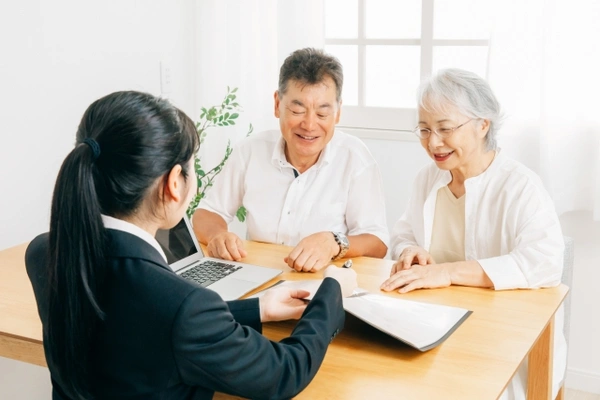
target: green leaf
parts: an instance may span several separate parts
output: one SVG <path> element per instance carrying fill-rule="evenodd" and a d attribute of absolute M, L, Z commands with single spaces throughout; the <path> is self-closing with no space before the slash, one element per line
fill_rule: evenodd
<path fill-rule="evenodd" d="M 244 206 L 242 206 L 237 210 L 236 215 L 237 219 L 241 222 L 245 222 L 247 214 L 247 211 Z"/>
<path fill-rule="evenodd" d="M 208 133 L 213 128 L 221 126 L 232 126 L 236 124 L 235 120 L 239 118 L 239 113 L 234 111 L 241 111 L 241 106 L 234 100 L 238 97 L 233 93 L 237 93 L 238 89 L 227 86 L 227 92 L 220 105 L 216 105 L 211 107 L 201 107 L 201 111 L 199 119 L 195 123 L 196 131 L 202 145 Z M 215 178 L 222 170 L 231 155 L 233 150 L 229 140 L 226 149 L 222 159 L 218 164 L 209 171 L 207 171 L 202 167 L 200 158 L 197 154 L 195 155 L 194 166 L 198 187 L 197 192 L 192 199 L 186 212 L 189 217 L 191 217 L 205 195 L 207 190 L 212 186 Z M 236 213 L 237 218 L 243 222 L 248 214 L 243 206 Z M 247 136 L 253 131 L 253 127 L 250 123 Z"/>

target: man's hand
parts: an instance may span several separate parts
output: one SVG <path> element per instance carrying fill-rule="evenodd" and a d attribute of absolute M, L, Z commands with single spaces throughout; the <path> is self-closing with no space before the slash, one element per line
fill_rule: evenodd
<path fill-rule="evenodd" d="M 266 291 L 259 299 L 260 314 L 261 322 L 278 321 L 293 319 L 299 319 L 307 306 L 307 302 L 303 299 L 310 295 L 310 292 L 304 290 L 281 287 L 276 287 Z"/>
<path fill-rule="evenodd" d="M 244 248 L 242 240 L 235 234 L 231 232 L 224 232 L 217 234 L 210 239 L 207 245 L 209 256 L 232 261 L 238 261 L 243 258 L 246 257 L 247 253 Z"/>
<path fill-rule="evenodd" d="M 391 276 L 398 272 L 402 270 L 410 269 L 412 265 L 418 264 L 422 266 L 430 264 L 434 264 L 435 262 L 431 255 L 427 251 L 421 247 L 417 246 L 411 246 L 404 249 L 401 254 L 397 262 L 393 265 L 391 270 L 390 275 Z"/>
<path fill-rule="evenodd" d="M 301 240 L 297 245 L 284 260 L 289 267 L 301 272 L 315 272 L 321 269 L 330 263 L 332 258 L 339 253 L 340 248 L 332 233 L 328 231 L 324 231 L 310 235 Z"/>

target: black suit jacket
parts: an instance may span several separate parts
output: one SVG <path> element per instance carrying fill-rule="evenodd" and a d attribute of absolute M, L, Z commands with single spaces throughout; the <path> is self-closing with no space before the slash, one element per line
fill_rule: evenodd
<path fill-rule="evenodd" d="M 326 278 L 290 336 L 277 343 L 270 341 L 260 334 L 261 328 L 258 299 L 225 302 L 216 293 L 181 278 L 172 271 L 158 252 L 145 241 L 128 233 L 108 229 L 109 241 L 106 284 L 102 306 L 106 317 L 97 333 L 96 344 L 92 354 L 95 382 L 90 386 L 98 388 L 97 399 L 212 399 L 215 390 L 254 399 L 277 399 L 293 397 L 309 384 L 322 363 L 328 344 L 343 326 L 344 314 L 339 284 L 334 279 Z M 31 242 L 26 253 L 27 272 L 32 283 L 44 331 L 44 345 L 53 382 L 53 399 L 61 399 L 61 383 L 52 373 L 54 366 L 48 352 L 47 327 L 51 323 L 43 294 L 47 287 L 46 270 L 48 247 L 48 234 L 42 234 Z"/>

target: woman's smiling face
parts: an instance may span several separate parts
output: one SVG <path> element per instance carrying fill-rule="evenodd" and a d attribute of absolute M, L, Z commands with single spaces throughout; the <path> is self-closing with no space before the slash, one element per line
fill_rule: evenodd
<path fill-rule="evenodd" d="M 459 112 L 456 107 L 448 105 L 442 107 L 438 107 L 434 110 L 419 109 L 419 128 L 425 128 L 432 131 L 428 138 L 420 140 L 422 146 L 440 169 L 452 171 L 457 170 L 467 170 L 470 164 L 478 164 L 486 152 L 485 135 L 489 128 L 489 121 L 480 119 L 474 119 Z M 433 131 L 451 133 L 449 137 L 443 138 Z"/>

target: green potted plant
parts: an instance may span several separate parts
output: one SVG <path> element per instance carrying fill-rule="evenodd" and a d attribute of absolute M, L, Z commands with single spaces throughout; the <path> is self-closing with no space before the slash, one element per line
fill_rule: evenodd
<path fill-rule="evenodd" d="M 213 106 L 209 108 L 202 107 L 199 119 L 195 125 L 201 146 L 210 128 L 232 126 L 236 124 L 236 120 L 242 110 L 241 106 L 236 102 L 236 93 L 238 88 L 231 89 L 228 85 L 226 95 L 220 105 Z M 219 174 L 226 163 L 232 152 L 231 142 L 228 141 L 224 156 L 220 162 L 214 167 L 207 171 L 202 167 L 200 157 L 197 153 L 195 156 L 195 168 L 198 184 L 198 189 L 189 206 L 187 212 L 190 218 L 201 201 L 205 196 L 206 192 L 213 184 L 215 177 Z M 241 207 L 236 211 L 236 216 L 240 222 L 244 222 L 246 217 L 246 209 Z M 246 137 L 251 134 L 254 128 L 250 123 Z"/>

